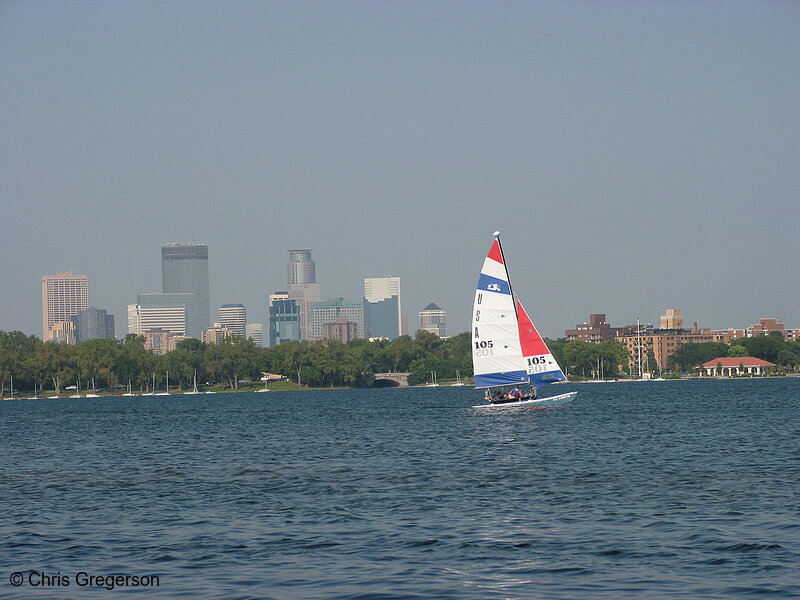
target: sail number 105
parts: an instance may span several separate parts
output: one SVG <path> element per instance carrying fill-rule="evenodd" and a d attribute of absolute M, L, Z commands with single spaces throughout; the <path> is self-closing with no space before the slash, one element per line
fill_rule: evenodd
<path fill-rule="evenodd" d="M 475 348 L 475 354 L 479 356 L 488 356 L 493 354 L 493 340 L 483 340 L 474 342 Z"/>

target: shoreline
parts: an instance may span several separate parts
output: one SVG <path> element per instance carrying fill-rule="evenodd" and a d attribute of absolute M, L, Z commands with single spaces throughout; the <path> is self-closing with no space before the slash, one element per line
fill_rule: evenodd
<path fill-rule="evenodd" d="M 383 388 L 329 387 L 320 388 L 288 386 L 283 389 L 266 389 L 262 388 L 229 390 L 213 390 L 194 392 L 154 393 L 135 393 L 130 395 L 109 393 L 99 393 L 95 395 L 82 395 L 75 397 L 71 395 L 49 396 L 29 396 L 1 397 L 0 401 L 29 400 L 71 400 L 101 398 L 124 398 L 190 396 L 203 396 L 219 394 L 290 392 L 368 389 L 395 389 L 400 387 Z M 619 379 L 571 381 L 560 383 L 560 385 L 569 384 L 626 383 L 654 383 L 684 381 L 741 381 L 787 379 L 800 379 L 800 373 L 779 376 L 749 377 L 695 377 L 673 378 L 638 379 L 623 378 Z M 443 388 L 462 387 L 471 391 L 475 388 L 471 385 L 454 386 L 449 384 L 443 384 L 433 388 L 424 384 L 413 386 L 408 386 L 403 389 L 422 389 L 427 388 L 434 389 Z"/>

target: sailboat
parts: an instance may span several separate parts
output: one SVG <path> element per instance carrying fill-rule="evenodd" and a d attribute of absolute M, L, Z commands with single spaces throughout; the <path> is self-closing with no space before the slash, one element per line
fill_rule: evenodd
<path fill-rule="evenodd" d="M 169 374 L 167 370 L 166 375 L 166 387 L 164 392 L 159 392 L 154 394 L 154 395 L 159 396 L 163 396 L 170 395 L 169 392 Z M 155 388 L 155 378 L 154 380 L 154 390 Z"/>
<path fill-rule="evenodd" d="M 92 393 L 88 393 L 84 396 L 87 398 L 95 398 L 100 396 L 96 393 L 96 389 L 94 377 L 92 377 Z"/>
<path fill-rule="evenodd" d="M 195 368 L 194 374 L 192 391 L 188 391 L 183 393 L 186 395 L 200 394 L 199 393 L 197 386 L 197 372 Z"/>
<path fill-rule="evenodd" d="M 514 296 L 498 232 L 494 232 L 493 242 L 483 264 L 475 294 L 472 321 L 472 348 L 475 389 L 485 389 L 485 399 L 489 402 L 476 408 L 503 408 L 562 404 L 573 400 L 578 392 L 571 392 L 537 399 L 536 388 L 561 381 L 566 381 L 566 377 L 520 302 Z M 512 386 L 515 396 L 510 397 L 502 390 Z M 530 385 L 530 393 L 521 393 L 520 385 Z M 499 388 L 493 395 L 492 388 Z"/>
<path fill-rule="evenodd" d="M 465 385 L 461 380 L 460 375 L 460 371 L 458 370 L 455 372 L 457 373 L 456 382 L 452 383 L 450 387 L 461 387 Z"/>
<path fill-rule="evenodd" d="M 426 387 L 439 387 L 439 385 L 437 382 L 436 375 L 436 371 L 431 371 L 431 381 L 426 383 Z"/>
<path fill-rule="evenodd" d="M 153 373 L 152 384 L 152 389 L 148 392 L 144 392 L 140 395 L 145 396 L 151 396 L 155 395 L 155 373 Z M 145 385 L 145 389 L 147 389 L 146 383 Z"/>
<path fill-rule="evenodd" d="M 80 391 L 80 378 L 78 377 L 75 388 L 76 392 L 75 394 L 69 396 L 69 398 L 81 398 Z"/>

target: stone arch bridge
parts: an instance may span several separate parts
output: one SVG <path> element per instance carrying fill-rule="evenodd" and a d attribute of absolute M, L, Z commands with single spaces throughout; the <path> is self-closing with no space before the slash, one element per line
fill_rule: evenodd
<path fill-rule="evenodd" d="M 373 387 L 409 387 L 408 378 L 411 372 L 401 373 L 375 373 Z"/>

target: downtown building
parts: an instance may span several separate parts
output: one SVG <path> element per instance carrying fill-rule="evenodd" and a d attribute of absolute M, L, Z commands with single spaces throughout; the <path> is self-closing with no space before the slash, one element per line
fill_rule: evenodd
<path fill-rule="evenodd" d="M 334 321 L 323 324 L 322 339 L 329 340 L 335 340 L 346 344 L 351 341 L 359 338 L 358 333 L 358 324 L 343 317 L 334 319 Z"/>
<path fill-rule="evenodd" d="M 446 316 L 446 312 L 434 303 L 430 303 L 423 310 L 419 312 L 420 326 L 420 330 L 426 331 L 434 334 L 441 338 L 447 338 Z"/>
<path fill-rule="evenodd" d="M 167 353 L 176 349 L 178 343 L 188 338 L 185 336 L 161 329 L 155 328 L 151 328 L 141 334 L 144 339 L 144 348 L 158 355 L 162 355 Z"/>
<path fill-rule="evenodd" d="M 202 342 L 208 344 L 219 344 L 226 338 L 231 337 L 235 335 L 233 331 L 220 323 L 214 323 L 212 327 L 207 328 L 202 332 L 201 337 Z"/>
<path fill-rule="evenodd" d="M 175 242 L 162 247 L 162 291 L 164 295 L 175 294 L 191 294 L 183 299 L 187 314 L 186 336 L 200 339 L 202 331 L 211 325 L 210 317 L 209 282 L 209 257 L 208 248 L 205 244 L 185 243 Z"/>
<path fill-rule="evenodd" d="M 297 300 L 290 298 L 288 291 L 279 291 L 270 295 L 268 302 L 269 324 L 269 346 L 274 347 L 282 343 L 300 340 L 300 312 Z"/>
<path fill-rule="evenodd" d="M 289 251 L 289 261 L 287 265 L 287 289 L 288 299 L 295 301 L 299 315 L 300 340 L 314 339 L 309 335 L 309 325 L 311 305 L 316 302 L 320 301 L 320 289 L 316 279 L 315 262 L 311 259 L 311 249 L 295 249 Z"/>
<path fill-rule="evenodd" d="M 115 326 L 114 315 L 109 315 L 106 310 L 91 306 L 79 312 L 77 315 L 70 318 L 74 326 L 75 341 L 80 342 L 85 340 L 103 338 L 111 339 L 115 338 Z"/>
<path fill-rule="evenodd" d="M 256 347 L 260 348 L 264 348 L 264 327 L 262 323 L 249 323 L 245 325 L 245 338 L 253 341 Z"/>
<path fill-rule="evenodd" d="M 228 328 L 232 334 L 245 339 L 246 335 L 246 310 L 243 304 L 224 304 L 218 310 L 218 320 L 221 325 Z"/>
<path fill-rule="evenodd" d="M 127 312 L 128 334 L 143 335 L 152 330 L 165 331 L 181 336 L 186 336 L 186 320 L 187 314 L 185 305 L 175 303 L 162 306 L 149 306 L 139 303 L 127 305 Z"/>
<path fill-rule="evenodd" d="M 364 307 L 365 337 L 372 339 L 379 338 L 395 339 L 403 333 L 401 310 L 401 290 L 400 277 L 370 277 L 364 279 Z"/>
<path fill-rule="evenodd" d="M 325 339 L 331 339 L 329 335 L 325 335 L 325 326 L 334 322 L 339 323 L 335 339 L 340 339 L 344 336 L 350 339 L 363 338 L 365 330 L 364 316 L 365 312 L 363 302 L 349 302 L 340 297 L 312 303 L 309 315 L 309 323 L 308 334 L 310 340 Z M 350 328 L 342 334 L 341 318 L 353 324 L 354 329 Z"/>
<path fill-rule="evenodd" d="M 74 324 L 71 319 L 89 306 L 88 276 L 84 274 L 74 274 L 70 272 L 60 272 L 53 275 L 46 275 L 41 278 L 42 308 L 42 329 L 44 341 L 64 341 L 70 343 L 75 343 Z"/>

